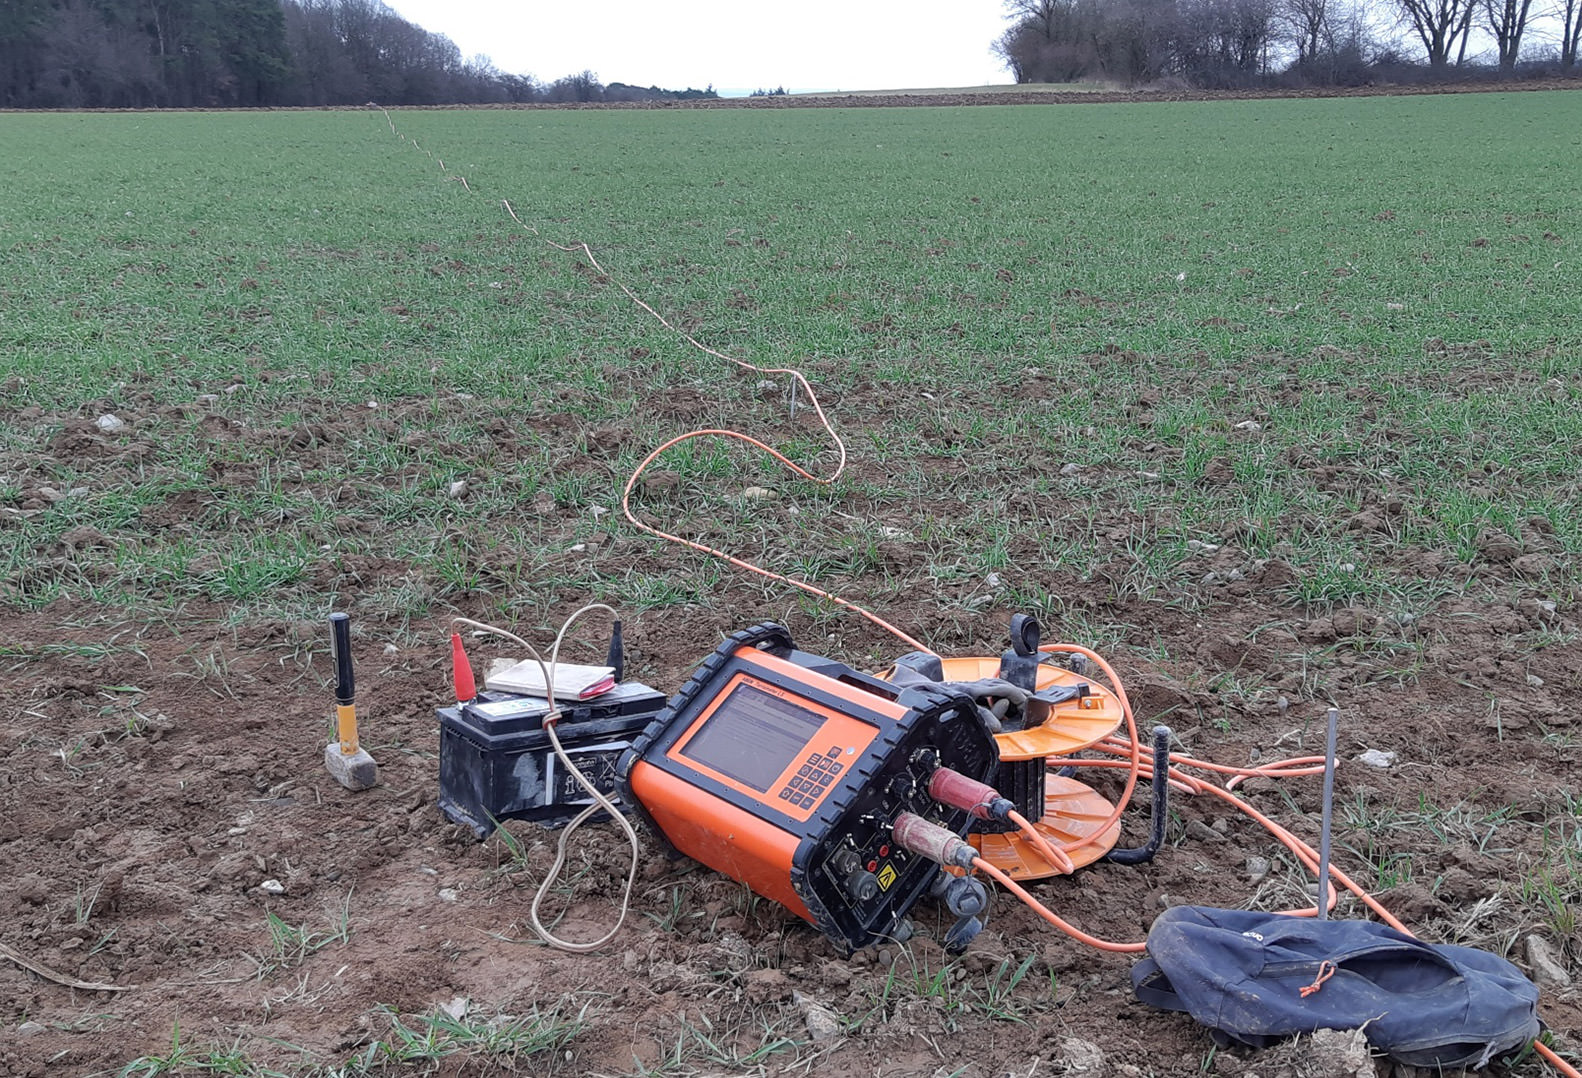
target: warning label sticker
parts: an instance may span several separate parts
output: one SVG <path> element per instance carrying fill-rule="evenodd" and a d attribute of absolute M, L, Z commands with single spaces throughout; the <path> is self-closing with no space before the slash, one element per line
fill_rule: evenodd
<path fill-rule="evenodd" d="M 898 874 L 891 863 L 885 862 L 876 876 L 881 889 L 886 891 L 892 886 L 896 879 Z"/>

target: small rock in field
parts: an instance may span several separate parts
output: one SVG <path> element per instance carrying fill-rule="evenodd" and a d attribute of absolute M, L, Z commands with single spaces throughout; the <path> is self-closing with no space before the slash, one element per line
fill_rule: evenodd
<path fill-rule="evenodd" d="M 1241 569 L 1237 568 L 1231 568 L 1226 575 L 1226 579 L 1233 582 L 1242 580 L 1245 575 Z"/>
<path fill-rule="evenodd" d="M 226 395 L 233 395 L 247 388 L 244 383 L 234 383 L 225 387 L 223 391 Z"/>
<path fill-rule="evenodd" d="M 1254 420 L 1245 420 L 1234 425 L 1235 429 L 1247 432 L 1258 432 L 1263 429 L 1261 423 Z"/>
<path fill-rule="evenodd" d="M 1206 586 L 1211 586 L 1218 583 L 1222 577 L 1216 572 L 1210 571 L 1202 577 L 1201 583 Z"/>
<path fill-rule="evenodd" d="M 1218 552 L 1222 547 L 1218 544 L 1193 539 L 1187 541 L 1186 546 L 1189 551 L 1206 555 L 1211 555 Z"/>
<path fill-rule="evenodd" d="M 387 643 L 383 649 L 383 655 L 386 657 L 392 657 L 398 654 L 398 647 L 392 643 Z"/>
<path fill-rule="evenodd" d="M 50 504 L 54 504 L 64 500 L 65 495 L 53 487 L 47 486 L 40 486 L 33 492 L 35 497 Z"/>
<path fill-rule="evenodd" d="M 1074 462 L 1063 465 L 1059 471 L 1059 475 L 1063 477 L 1068 477 L 1075 476 L 1083 470 L 1083 466 Z"/>
<path fill-rule="evenodd" d="M 588 548 L 588 544 L 584 543 L 577 543 L 568 548 L 568 552 L 579 553 L 585 552 Z"/>
<path fill-rule="evenodd" d="M 29 1020 L 21 1023 L 16 1027 L 15 1031 L 18 1035 L 25 1036 L 46 1032 L 48 1027 L 36 1021 Z"/>
<path fill-rule="evenodd" d="M 1323 1029 L 1312 1034 L 1305 1054 L 1306 1074 L 1327 1076 L 1331 1078 L 1375 1078 L 1377 1071 L 1374 1065 L 1365 1033 L 1359 1029 L 1346 1031 Z"/>
<path fill-rule="evenodd" d="M 468 488 L 468 484 L 466 480 L 455 480 L 449 484 L 448 491 L 448 496 L 453 499 L 462 498 L 467 492 Z"/>
<path fill-rule="evenodd" d="M 1187 823 L 1186 834 L 1190 837 L 1212 843 L 1222 842 L 1226 841 L 1226 837 L 1199 820 L 1192 820 Z"/>
<path fill-rule="evenodd" d="M 1383 751 L 1375 749 L 1368 749 L 1356 757 L 1357 760 L 1368 766 L 1381 769 L 1387 769 L 1395 765 L 1399 758 L 1398 753 L 1391 751 Z"/>
<path fill-rule="evenodd" d="M 985 585 L 992 589 L 997 589 L 1003 586 L 1003 580 L 997 572 L 989 572 L 985 579 Z"/>
<path fill-rule="evenodd" d="M 751 486 L 743 490 L 741 496 L 745 499 L 751 501 L 764 501 L 773 499 L 776 496 L 774 491 L 760 486 Z"/>
<path fill-rule="evenodd" d="M 259 890 L 267 894 L 278 895 L 285 893 L 286 888 L 279 880 L 273 879 L 267 879 L 258 886 Z"/>
<path fill-rule="evenodd" d="M 1533 980 L 1540 985 L 1548 985 L 1558 988 L 1570 987 L 1572 980 L 1559 957 L 1546 939 L 1538 935 L 1534 934 L 1528 936 L 1525 942 L 1525 949 L 1527 962 L 1532 971 Z"/>
<path fill-rule="evenodd" d="M 878 529 L 881 538 L 894 541 L 907 540 L 911 538 L 908 532 L 904 529 L 888 525 L 882 526 Z"/>
<path fill-rule="evenodd" d="M 111 412 L 98 417 L 95 422 L 95 426 L 104 433 L 116 433 L 126 428 L 126 422 Z"/>
<path fill-rule="evenodd" d="M 1059 1043 L 1059 1057 L 1064 1067 L 1064 1073 L 1071 1075 L 1081 1075 L 1097 1078 L 1109 1072 L 1104 1054 L 1100 1048 L 1093 1044 L 1074 1037 L 1062 1037 Z"/>
<path fill-rule="evenodd" d="M 467 1013 L 470 1001 L 465 997 L 457 996 L 446 1002 L 440 1004 L 436 1008 L 458 1023 Z"/>
<path fill-rule="evenodd" d="M 778 388 L 778 383 L 771 379 L 764 379 L 756 383 L 754 389 L 759 392 L 772 391 Z"/>
<path fill-rule="evenodd" d="M 1528 686 L 1535 688 L 1542 688 L 1545 684 L 1544 679 L 1537 675 L 1533 674 L 1528 674 L 1525 679 Z"/>
<path fill-rule="evenodd" d="M 809 996 L 793 990 L 792 996 L 793 1002 L 802 1010 L 805 1024 L 811 1040 L 816 1043 L 830 1041 L 840 1036 L 843 1031 L 843 1025 L 838 1015 L 830 1009 Z"/>
<path fill-rule="evenodd" d="M 379 406 L 379 402 L 376 400 L 370 400 L 366 402 L 366 407 L 370 409 L 377 409 Z"/>
<path fill-rule="evenodd" d="M 458 901 L 459 895 L 456 889 L 447 887 L 440 889 L 437 893 L 438 898 L 443 902 L 452 903 Z"/>
<path fill-rule="evenodd" d="M 220 396 L 211 393 L 199 395 L 196 399 L 198 403 L 207 404 L 213 404 L 218 402 Z"/>
<path fill-rule="evenodd" d="M 1277 698 L 1276 707 L 1279 713 L 1283 714 L 1289 709 L 1290 701 L 1286 696 L 1282 695 Z"/>
<path fill-rule="evenodd" d="M 1247 859 L 1245 863 L 1248 878 L 1251 883 L 1257 884 L 1267 877 L 1271 869 L 1271 863 L 1267 858 L 1255 856 Z"/>

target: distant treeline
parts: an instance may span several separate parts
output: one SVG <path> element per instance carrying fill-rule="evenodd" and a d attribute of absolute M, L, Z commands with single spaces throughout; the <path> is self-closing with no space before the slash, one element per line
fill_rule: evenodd
<path fill-rule="evenodd" d="M 678 92 L 613 83 L 606 86 L 589 70 L 544 85 L 531 77 L 500 72 L 485 58 L 465 59 L 449 38 L 426 32 L 376 0 L 0 0 L 0 108 L 102 108 L 304 106 L 378 103 L 396 105 L 469 103 L 633 101 L 717 96 L 711 88 Z"/>
<path fill-rule="evenodd" d="M 1210 89 L 1255 87 L 1468 81 L 1579 74 L 1578 59 L 1582 36 L 1582 0 L 1551 0 L 1536 7 L 1531 0 L 1004 0 L 1013 25 L 994 46 L 1018 82 L 1116 81 L 1127 85 L 1176 83 Z M 1469 42 L 1487 42 L 1489 53 L 1469 55 Z"/>

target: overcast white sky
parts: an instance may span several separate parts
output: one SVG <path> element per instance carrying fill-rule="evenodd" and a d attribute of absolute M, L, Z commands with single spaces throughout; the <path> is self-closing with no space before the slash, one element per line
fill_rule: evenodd
<path fill-rule="evenodd" d="M 1012 81 L 989 49 L 1007 27 L 1001 0 L 789 0 L 777 4 L 755 0 L 385 0 L 408 21 L 450 38 L 466 56 L 486 54 L 500 70 L 549 81 L 590 68 L 601 80 L 674 89 L 714 87 L 722 92 L 783 86 L 788 90 L 843 90 L 971 86 Z"/>

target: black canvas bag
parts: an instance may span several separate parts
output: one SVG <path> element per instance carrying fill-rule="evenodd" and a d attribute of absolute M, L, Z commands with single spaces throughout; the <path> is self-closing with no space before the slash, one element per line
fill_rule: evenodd
<path fill-rule="evenodd" d="M 1186 1013 L 1211 1030 L 1217 1042 L 1263 1048 L 1284 1037 L 1326 1029 L 1362 1029 L 1372 1048 L 1411 1066 L 1448 1069 L 1485 1066 L 1491 1059 L 1524 1046 L 1540 1034 L 1536 986 L 1507 960 L 1473 948 L 1427 944 L 1376 922 L 1338 921 L 1183 905 L 1168 910 L 1155 921 L 1147 937 L 1147 957 L 1133 968 L 1133 987 L 1141 1002 Z"/>

